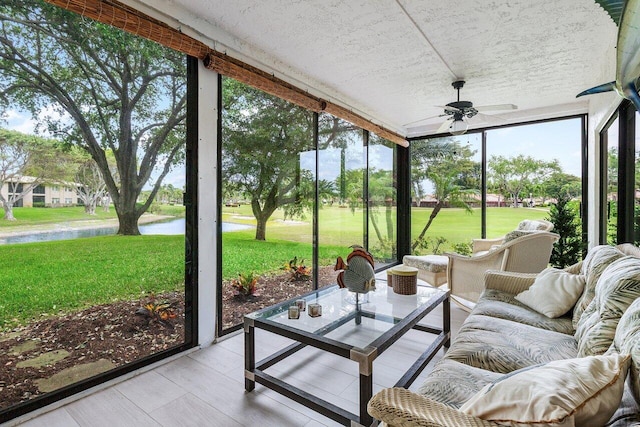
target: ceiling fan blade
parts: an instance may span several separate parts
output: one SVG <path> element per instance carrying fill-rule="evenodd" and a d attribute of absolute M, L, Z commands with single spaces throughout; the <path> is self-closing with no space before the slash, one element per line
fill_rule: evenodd
<path fill-rule="evenodd" d="M 491 105 L 481 106 L 475 107 L 477 111 L 496 111 L 515 110 L 519 108 L 516 105 L 512 104 L 501 104 L 497 105 Z"/>
<path fill-rule="evenodd" d="M 437 133 L 443 133 L 448 130 L 451 125 L 451 123 L 453 120 L 452 116 L 451 118 L 445 120 L 441 125 L 436 132 Z"/>
<path fill-rule="evenodd" d="M 422 122 L 428 120 L 442 116 L 443 115 L 434 115 L 436 116 L 432 116 L 424 118 L 411 122 L 405 124 L 402 126 L 408 126 Z"/>
<path fill-rule="evenodd" d="M 507 119 L 501 116 L 497 115 L 490 115 L 481 113 L 477 113 L 474 117 L 474 118 L 478 118 L 483 121 L 487 123 L 496 124 L 503 124 L 507 122 Z"/>

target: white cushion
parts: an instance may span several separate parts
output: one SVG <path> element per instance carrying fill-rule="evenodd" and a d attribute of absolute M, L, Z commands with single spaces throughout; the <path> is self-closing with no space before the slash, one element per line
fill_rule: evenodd
<path fill-rule="evenodd" d="M 624 382 L 630 361 L 630 355 L 613 354 L 609 356 L 591 356 L 582 358 L 558 360 L 539 366 L 522 369 L 505 375 L 501 378 L 485 386 L 459 409 L 463 412 L 490 421 L 513 426 L 603 426 L 612 416 L 620 404 L 623 392 Z"/>
<path fill-rule="evenodd" d="M 547 268 L 538 274 L 533 284 L 526 290 L 515 296 L 515 299 L 521 302 L 536 311 L 550 318 L 556 318 L 565 314 L 574 306 L 584 290 L 585 282 L 585 276 L 576 274 L 569 273 L 565 271 L 553 268 Z"/>

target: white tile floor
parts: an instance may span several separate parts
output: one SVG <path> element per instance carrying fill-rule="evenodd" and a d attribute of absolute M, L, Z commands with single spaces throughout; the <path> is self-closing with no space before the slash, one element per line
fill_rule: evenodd
<path fill-rule="evenodd" d="M 20 424 L 26 427 L 115 426 L 260 426 L 293 426 L 298 427 L 335 426 L 335 422 L 305 407 L 258 384 L 253 392 L 247 394 L 244 389 L 243 334 L 239 333 L 211 346 L 180 357 L 154 369 Z M 308 347 L 270 368 L 267 372 L 307 391 L 355 413 L 358 409 L 358 370 L 354 362 Z M 422 352 L 428 343 L 428 334 L 410 331 L 377 359 L 374 363 L 374 392 L 393 385 Z M 287 339 L 259 330 L 256 335 L 257 358 L 259 359 L 291 343 Z M 454 336 L 467 314 L 452 303 L 451 310 L 452 329 Z M 442 327 L 442 308 L 439 307 L 421 322 Z M 433 364 L 442 354 L 442 349 L 410 389 L 417 389 Z"/>

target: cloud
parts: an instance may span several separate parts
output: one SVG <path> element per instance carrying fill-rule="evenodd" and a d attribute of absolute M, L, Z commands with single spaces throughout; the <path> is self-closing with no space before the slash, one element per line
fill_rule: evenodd
<path fill-rule="evenodd" d="M 16 109 L 10 109 L 5 111 L 2 118 L 6 125 L 7 129 L 18 131 L 27 134 L 37 134 L 44 136 L 50 137 L 52 136 L 42 125 L 37 133 L 38 124 L 44 124 L 47 119 L 51 119 L 67 123 L 71 122 L 70 116 L 65 112 L 61 113 L 53 105 L 49 105 L 41 110 L 35 119 L 29 112 Z"/>
<path fill-rule="evenodd" d="M 6 124 L 7 129 L 18 131 L 27 134 L 35 134 L 35 128 L 37 123 L 32 117 L 29 113 L 28 113 L 13 109 L 5 111 L 3 116 L 3 120 Z"/>

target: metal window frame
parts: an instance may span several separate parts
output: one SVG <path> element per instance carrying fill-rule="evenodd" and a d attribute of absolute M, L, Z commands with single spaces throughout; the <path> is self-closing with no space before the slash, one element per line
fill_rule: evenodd
<path fill-rule="evenodd" d="M 469 134 L 481 133 L 481 164 L 482 170 L 481 185 L 482 189 L 481 212 L 481 227 L 480 234 L 481 238 L 486 238 L 486 227 L 487 215 L 486 211 L 487 175 L 487 132 L 498 129 L 531 125 L 559 121 L 577 119 L 581 119 L 581 159 L 582 201 L 580 209 L 580 214 L 582 219 L 582 238 L 585 248 L 588 241 L 588 234 L 587 236 L 588 225 L 586 220 L 588 209 L 588 141 L 587 133 L 588 119 L 587 114 L 579 114 L 524 122 L 474 129 L 466 133 Z M 415 136 L 407 139 L 410 143 L 414 141 L 451 136 L 449 132 L 431 135 Z M 408 159 L 399 160 L 399 164 L 402 164 L 404 160 L 405 164 L 409 164 L 407 183 L 408 197 L 404 202 L 409 204 L 409 212 L 411 207 L 410 190 L 410 181 L 411 177 L 409 157 Z M 402 242 L 402 246 L 406 252 L 402 254 L 410 254 L 410 229 L 403 232 L 403 238 L 408 240 Z M 405 217 L 408 224 L 410 224 L 410 214 Z M 400 241 L 397 247 L 401 247 Z M 398 220 L 400 225 L 400 217 Z"/>
<path fill-rule="evenodd" d="M 398 189 L 396 199 L 397 255 L 396 259 L 375 270 L 378 271 L 400 263 L 399 259 L 406 253 L 400 250 L 400 245 L 410 241 L 410 191 L 400 192 L 403 186 L 408 187 L 410 170 L 408 165 L 409 149 L 394 143 L 392 147 L 394 151 L 394 158 L 398 160 L 394 165 Z M 217 221 L 217 238 L 216 269 L 217 273 L 216 294 L 216 336 L 221 337 L 234 332 L 242 328 L 242 323 L 223 329 L 222 320 L 223 305 L 222 298 L 222 256 L 224 248 L 222 242 L 222 222 Z M 369 205 L 368 201 L 369 183 L 369 145 L 370 132 L 365 129 L 359 128 L 359 133 L 363 149 L 363 192 L 362 196 L 365 206 L 362 225 L 364 246 L 368 249 L 369 239 Z M 218 154 L 217 167 L 218 198 L 217 209 L 217 217 L 222 218 L 222 114 L 223 106 L 222 102 L 223 80 L 220 74 L 218 80 L 218 121 L 217 150 Z M 319 180 L 315 179 L 315 198 L 312 223 L 313 235 L 312 239 L 313 279 L 313 290 L 317 289 L 319 256 L 319 202 Z M 316 152 L 315 163 L 317 177 L 319 158 L 319 113 L 313 111 L 313 146 Z M 402 231 L 398 230 L 402 223 Z"/>
<path fill-rule="evenodd" d="M 79 393 L 88 389 L 124 375 L 196 346 L 198 327 L 197 323 L 198 307 L 197 290 L 198 286 L 197 263 L 198 244 L 197 205 L 197 182 L 198 170 L 197 165 L 198 137 L 197 125 L 198 107 L 197 97 L 198 85 L 198 62 L 197 58 L 186 56 L 187 70 L 187 106 L 186 161 L 186 186 L 187 190 L 185 194 L 186 215 L 185 242 L 185 339 L 182 344 L 137 360 L 111 370 L 77 382 L 16 405 L 0 410 L 0 424 L 38 409 Z"/>
<path fill-rule="evenodd" d="M 618 119 L 618 141 L 617 208 L 616 231 L 616 244 L 627 243 L 633 243 L 635 239 L 635 146 L 636 109 L 630 101 L 624 99 L 608 120 L 600 133 L 600 143 L 599 147 L 600 159 L 599 163 L 600 193 L 602 202 L 600 211 L 599 243 L 606 244 L 608 240 L 608 190 L 607 179 L 609 142 L 608 131 Z"/>

